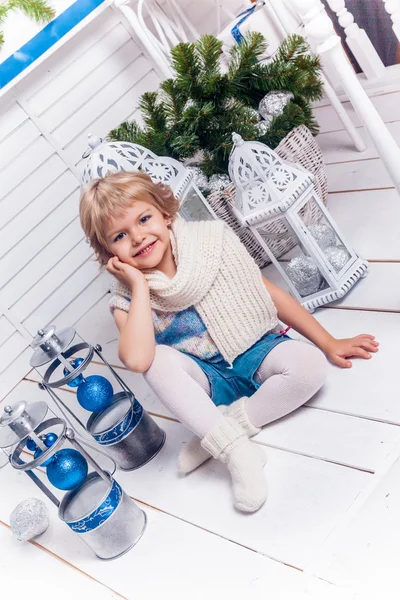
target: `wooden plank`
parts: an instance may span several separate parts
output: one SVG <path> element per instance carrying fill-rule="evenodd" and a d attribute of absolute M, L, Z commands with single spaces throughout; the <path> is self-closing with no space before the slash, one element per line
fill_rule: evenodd
<path fill-rule="evenodd" d="M 397 370 L 397 332 L 400 322 L 400 314 L 394 314 L 371 312 L 325 309 L 321 309 L 314 313 L 316 317 L 331 334 L 338 338 L 346 338 L 365 333 L 373 334 L 380 343 L 380 351 L 369 360 L 354 359 L 352 369 L 343 369 L 330 365 L 327 383 L 308 404 L 315 407 L 335 412 L 374 419 L 384 422 L 400 424 L 400 408 L 396 389 L 393 385 L 393 377 Z"/>
<path fill-rule="evenodd" d="M 356 512 L 352 512 L 343 524 L 334 532 L 332 542 L 329 538 L 327 546 L 314 568 L 321 577 L 328 578 L 360 590 L 360 598 L 386 598 L 394 600 L 398 597 L 398 564 L 400 556 L 400 543 L 398 533 L 400 525 L 400 514 L 398 502 L 400 491 L 400 459 L 398 458 L 376 483 L 375 487 Z"/>
<path fill-rule="evenodd" d="M 0 143 L 0 170 L 13 161 L 20 154 L 22 150 L 30 145 L 34 140 L 40 136 L 40 132 L 30 119 L 21 124 L 18 128 L 13 131 L 13 133 Z"/>
<path fill-rule="evenodd" d="M 113 81 L 140 55 L 140 50 L 131 39 L 100 65 L 92 70 L 84 79 L 73 83 L 68 91 L 54 104 L 40 116 L 41 123 L 49 130 L 53 130 L 66 120 L 70 118 L 85 104 L 94 100 L 98 93 L 100 93 L 104 86 Z"/>
<path fill-rule="evenodd" d="M 53 77 L 32 96 L 29 98 L 28 103 L 30 109 L 39 116 L 67 94 L 75 86 L 81 82 L 88 76 L 112 56 L 131 39 L 126 29 L 120 24 L 115 24 L 103 37 L 99 37 L 85 52 L 81 53 L 74 61 L 71 53 L 65 53 L 70 62 L 58 73 L 53 75 Z M 59 61 L 63 60 L 59 55 Z M 86 98 L 83 94 L 82 99 Z M 78 47 L 75 52 L 79 51 Z"/>
<path fill-rule="evenodd" d="M 89 548 L 57 518 L 55 508 L 49 504 L 51 523 L 49 529 L 36 540 L 38 544 L 99 582 L 130 600 L 159 597 L 177 600 L 187 600 L 189 588 L 191 599 L 196 600 L 215 597 L 215 593 L 226 595 L 233 600 L 241 600 L 250 590 L 253 600 L 263 600 L 268 593 L 276 600 L 286 600 L 291 597 L 300 600 L 351 600 L 353 594 L 260 555 L 236 544 L 149 507 L 144 507 L 148 520 L 147 529 L 138 544 L 125 555 L 116 560 L 105 563 L 96 559 Z M 6 519 L 17 502 L 28 496 L 42 496 L 34 485 L 23 473 L 19 474 L 9 467 L 0 471 L 0 480 L 9 493 L 0 495 L 0 518 Z M 73 592 L 73 580 L 71 575 L 71 585 L 64 586 L 70 597 Z M 27 558 L 21 550 L 21 566 L 25 566 Z M 84 586 L 76 596 L 81 599 L 86 590 Z M 174 552 L 166 552 L 173 542 Z M 177 577 L 177 564 L 182 575 Z M 134 584 L 131 573 L 135 573 Z M 5 550 L 10 546 L 7 542 Z M 50 569 L 47 577 L 51 577 Z"/>
<path fill-rule="evenodd" d="M 0 375 L 0 399 L 3 399 L 31 369 L 29 365 L 29 360 L 32 354 L 32 349 L 28 347 L 16 358 L 13 361 Z"/>
<path fill-rule="evenodd" d="M 37 308 L 61 286 L 69 279 L 82 264 L 86 263 L 89 258 L 93 256 L 93 252 L 89 245 L 83 240 L 77 245 L 65 256 L 49 271 L 12 306 L 13 314 L 22 322 Z"/>
<path fill-rule="evenodd" d="M 81 132 L 65 148 L 66 155 L 74 164 L 78 163 L 87 147 L 88 134 L 93 133 L 103 138 L 107 135 L 109 131 L 123 122 L 132 111 L 133 107 L 137 106 L 140 95 L 146 91 L 151 91 L 157 89 L 160 79 L 152 69 L 143 79 L 112 104 L 108 105 L 102 114 L 90 123 L 81 122 Z"/>
<path fill-rule="evenodd" d="M 4 140 L 9 134 L 19 127 L 26 121 L 28 120 L 28 116 L 19 105 L 15 102 L 6 106 L 0 112 L 1 117 L 0 122 L 0 140 Z"/>
<path fill-rule="evenodd" d="M 106 84 L 90 101 L 85 104 L 70 117 L 59 126 L 55 128 L 52 132 L 56 140 L 63 148 L 76 138 L 81 131 L 89 126 L 94 120 L 100 116 L 134 86 L 136 82 L 146 75 L 151 70 L 151 66 L 147 59 L 141 55 L 114 79 Z"/>
<path fill-rule="evenodd" d="M 118 27 L 119 21 L 118 17 L 113 10 L 107 9 L 104 13 L 94 20 L 86 24 L 84 28 L 73 36 L 63 47 L 46 59 L 44 63 L 35 68 L 31 73 L 25 77 L 23 82 L 18 84 L 17 89 L 24 99 L 29 100 L 42 88 L 62 73 L 62 71 L 70 66 L 74 63 L 76 68 L 79 69 L 79 63 L 81 56 L 95 47 L 102 38 L 107 36 L 110 31 L 116 27 Z"/>
<path fill-rule="evenodd" d="M 2 170 L 0 174 L 0 199 L 4 198 L 9 192 L 21 182 L 21 180 L 27 177 L 54 154 L 54 150 L 50 145 L 43 137 L 39 137 L 36 141 L 27 148 L 23 150 L 19 156 L 12 163 Z"/>
<path fill-rule="evenodd" d="M 71 274 L 69 278 L 56 288 L 47 299 L 31 312 L 27 318 L 23 320 L 25 327 L 33 336 L 37 330 L 55 319 L 55 317 L 59 314 L 98 276 L 98 267 L 94 262 L 89 259 Z"/>
<path fill-rule="evenodd" d="M 73 195 L 59 205 L 56 210 L 51 213 L 32 231 L 22 240 L 4 257 L 0 263 L 0 280 L 3 284 L 8 281 L 26 265 L 30 262 L 35 255 L 47 244 L 52 240 L 76 218 L 76 207 L 77 197 Z"/>
<path fill-rule="evenodd" d="M 379 113 L 385 123 L 393 122 L 399 120 L 399 114 L 397 108 L 400 98 L 400 91 L 394 93 L 371 97 L 371 101 Z M 321 133 L 342 130 L 344 129 L 343 125 L 333 108 L 330 105 L 322 107 L 318 107 L 314 109 L 315 116 L 319 124 Z M 362 124 L 350 102 L 344 102 L 343 105 L 346 111 L 349 115 L 353 123 L 357 127 L 362 125 Z"/>
<path fill-rule="evenodd" d="M 0 573 L 3 589 L 10 590 L 17 588 L 19 598 L 28 597 L 32 600 L 43 600 L 43 573 L 47 574 L 49 586 L 57 585 L 57 597 L 61 600 L 69 600 L 71 596 L 92 598 L 96 597 L 99 600 L 119 600 L 121 597 L 111 590 L 87 576 L 82 572 L 64 562 L 48 552 L 44 551 L 36 544 L 40 544 L 41 536 L 35 540 L 35 544 L 18 542 L 6 525 L 0 523 Z M 24 576 L 19 578 L 16 583 L 16 565 L 23 566 Z M 58 585 L 63 581 L 68 582 L 68 585 Z"/>
<path fill-rule="evenodd" d="M 20 355 L 27 346 L 27 342 L 19 332 L 15 331 L 7 340 L 0 345 L 0 374 Z"/>
<path fill-rule="evenodd" d="M 0 230 L 14 217 L 27 206 L 67 169 L 66 165 L 57 154 L 53 154 L 48 160 L 33 171 L 30 175 L 23 179 L 0 201 L 1 213 L 1 217 Z"/>
<path fill-rule="evenodd" d="M 70 170 L 66 171 L 49 186 L 32 202 L 25 208 L 19 211 L 17 215 L 2 229 L 2 234 L 0 240 L 0 257 L 7 253 L 37 226 L 53 211 L 64 201 L 78 190 L 78 183 L 75 177 Z"/>
<path fill-rule="evenodd" d="M 10 322 L 4 315 L 0 315 L 0 345 L 2 345 L 6 340 L 10 338 L 13 333 L 15 332 L 15 328 L 14 327 Z"/>
<path fill-rule="evenodd" d="M 365 162 L 363 161 L 357 161 L 326 165 L 326 171 L 328 178 L 328 189 L 330 193 L 335 192 L 351 191 L 386 188 L 393 188 L 393 182 L 388 173 L 381 159 L 371 159 Z"/>
<path fill-rule="evenodd" d="M 19 271 L 8 282 L 5 286 L 1 288 L 1 299 L 5 306 L 9 308 L 22 297 L 24 293 L 37 283 L 43 277 L 71 250 L 81 241 L 85 238 L 79 222 L 79 218 L 75 217 L 70 224 L 63 229 L 48 243 Z"/>

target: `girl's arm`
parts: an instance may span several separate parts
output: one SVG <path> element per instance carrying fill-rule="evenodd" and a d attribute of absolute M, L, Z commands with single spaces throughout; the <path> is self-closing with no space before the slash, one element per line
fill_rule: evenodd
<path fill-rule="evenodd" d="M 342 367 L 352 367 L 352 362 L 346 359 L 352 356 L 357 356 L 367 359 L 371 358 L 370 352 L 377 352 L 379 343 L 375 341 L 374 336 L 367 334 L 360 335 L 353 338 L 343 339 L 337 339 L 330 335 L 310 313 L 302 307 L 300 303 L 284 291 L 270 282 L 263 275 L 263 281 L 277 309 L 279 319 L 292 327 L 298 332 L 319 347 L 328 357 L 332 362 Z"/>
<path fill-rule="evenodd" d="M 120 309 L 114 309 L 114 318 L 120 333 L 118 352 L 119 358 L 128 369 L 135 372 L 143 373 L 149 369 L 154 359 L 155 351 L 155 340 L 149 288 L 144 275 L 138 270 L 123 263 L 114 257 L 106 269 L 131 287 L 132 296 L 128 313 Z"/>

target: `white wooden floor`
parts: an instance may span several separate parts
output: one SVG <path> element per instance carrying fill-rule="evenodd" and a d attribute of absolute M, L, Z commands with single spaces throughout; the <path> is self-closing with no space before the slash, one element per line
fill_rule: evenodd
<path fill-rule="evenodd" d="M 151 463 L 135 472 L 116 475 L 126 491 L 144 507 L 149 521 L 144 537 L 133 550 L 117 561 L 101 563 L 59 519 L 51 505 L 51 527 L 33 543 L 19 544 L 8 529 L 9 515 L 17 503 L 28 496 L 42 496 L 27 477 L 6 466 L 0 470 L 0 578 L 2 589 L 18 590 L 10 597 L 40 600 L 50 592 L 59 598 L 138 599 L 166 598 L 177 599 L 234 598 L 306 600 L 359 600 L 367 598 L 399 599 L 400 521 L 400 410 L 398 379 L 398 333 L 400 326 L 400 200 L 372 144 L 363 155 L 355 151 L 331 107 L 322 104 L 315 110 L 321 126 L 319 141 L 326 159 L 330 193 L 329 208 L 345 234 L 360 254 L 371 261 L 370 275 L 334 306 L 317 311 L 316 316 L 336 337 L 372 332 L 381 343 L 381 352 L 370 361 L 355 361 L 351 371 L 330 367 L 328 383 L 315 398 L 297 412 L 265 428 L 255 440 L 266 447 L 269 459 L 265 468 L 269 483 L 269 499 L 255 516 L 239 514 L 232 507 L 228 477 L 223 467 L 214 461 L 184 479 L 177 476 L 176 456 L 190 433 L 167 413 L 141 377 L 123 369 L 117 358 L 116 329 L 108 313 L 106 297 L 77 322 L 77 331 L 89 341 L 102 343 L 107 358 L 132 387 L 141 402 L 167 432 L 167 442 L 162 452 Z M 400 144 L 400 83 L 371 91 L 373 102 Z M 2 401 L 43 399 L 32 372 Z M 357 118 L 347 102 L 346 106 L 359 126 Z M 71 392 L 67 390 L 61 392 L 68 401 Z"/>

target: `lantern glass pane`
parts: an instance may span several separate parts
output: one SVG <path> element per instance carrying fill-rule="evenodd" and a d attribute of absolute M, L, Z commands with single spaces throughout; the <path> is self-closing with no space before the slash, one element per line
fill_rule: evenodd
<path fill-rule="evenodd" d="M 183 199 L 179 213 L 186 221 L 192 221 L 213 220 L 214 218 L 207 206 L 204 197 L 192 186 L 190 186 Z"/>
<path fill-rule="evenodd" d="M 311 236 L 316 242 L 324 254 L 329 268 L 333 268 L 334 273 L 339 273 L 352 262 L 352 257 L 340 236 L 332 224 L 325 215 L 315 197 L 312 197 L 307 203 L 298 213 L 305 226 L 306 226 Z"/>
<path fill-rule="evenodd" d="M 277 219 L 273 221 L 256 226 L 257 232 L 261 237 L 263 241 L 279 263 L 282 270 L 293 286 L 301 297 L 305 298 L 329 289 L 329 285 L 324 278 L 319 268 L 315 259 L 311 257 L 309 253 L 287 221 L 284 219 Z"/>

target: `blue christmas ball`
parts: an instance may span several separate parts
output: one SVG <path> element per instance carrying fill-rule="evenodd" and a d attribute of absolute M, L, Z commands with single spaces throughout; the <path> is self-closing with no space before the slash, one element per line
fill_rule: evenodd
<path fill-rule="evenodd" d="M 80 385 L 84 380 L 83 374 L 81 373 L 73 380 L 67 384 L 70 387 L 76 387 Z M 69 362 L 71 363 L 72 370 L 76 369 L 84 360 L 83 358 L 77 358 Z M 70 370 L 69 372 L 65 367 L 63 371 L 64 377 L 65 377 L 69 374 Z"/>
<path fill-rule="evenodd" d="M 57 441 L 58 437 L 55 433 L 51 432 L 48 433 L 42 438 L 44 443 L 47 447 L 53 446 L 52 445 Z"/>
<path fill-rule="evenodd" d="M 35 452 L 36 448 L 37 450 L 37 445 L 35 441 L 29 438 L 28 438 L 26 444 L 26 446 L 31 452 Z"/>
<path fill-rule="evenodd" d="M 59 451 L 55 454 L 51 463 L 47 468 L 47 476 L 51 484 L 55 487 L 62 490 L 71 490 L 76 488 L 84 482 L 87 476 L 88 470 L 88 465 L 86 459 L 77 450 L 66 448 Z"/>
<path fill-rule="evenodd" d="M 39 465 L 43 467 L 47 467 L 53 462 L 53 458 L 55 457 L 51 457 Z M 41 454 L 42 456 L 43 452 L 40 448 L 37 448 L 34 454 L 34 459 L 37 459 Z"/>
<path fill-rule="evenodd" d="M 96 375 L 92 375 L 87 377 L 84 382 L 79 385 L 77 392 L 77 399 L 81 406 L 85 409 L 92 412 L 98 412 L 104 410 L 111 404 L 113 396 L 113 389 L 111 383 L 104 377 Z"/>

